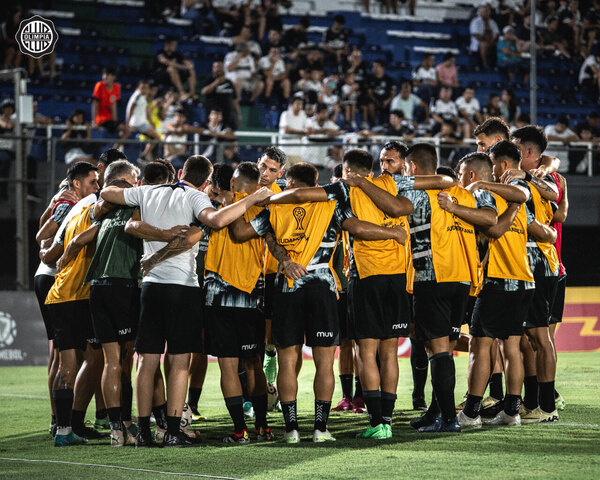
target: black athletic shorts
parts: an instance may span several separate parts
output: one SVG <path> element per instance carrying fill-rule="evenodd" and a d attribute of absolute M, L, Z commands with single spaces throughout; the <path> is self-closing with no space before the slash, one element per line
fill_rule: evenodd
<path fill-rule="evenodd" d="M 349 311 L 348 300 L 348 295 L 347 291 L 343 291 L 338 293 L 339 297 L 337 301 L 338 319 L 339 320 L 340 336 L 341 339 L 354 339 L 354 335 L 352 326 L 351 321 L 351 315 Z"/>
<path fill-rule="evenodd" d="M 120 123 L 118 121 L 112 120 L 108 120 L 103 122 L 98 125 L 99 127 L 104 129 L 108 132 L 112 134 L 117 134 Z"/>
<path fill-rule="evenodd" d="M 89 300 L 80 300 L 50 304 L 46 305 L 52 321 L 55 335 L 55 347 L 62 351 L 73 349 L 85 350 L 89 344 L 96 349 L 102 348 L 95 338 L 92 322 L 89 303 Z"/>
<path fill-rule="evenodd" d="M 46 305 L 44 303 L 49 291 L 53 285 L 55 280 L 54 276 L 48 275 L 38 275 L 34 277 L 34 289 L 46 331 L 48 340 L 53 340 L 55 336 L 51 318 Z"/>
<path fill-rule="evenodd" d="M 406 291 L 406 274 L 396 274 L 394 275 L 375 275 L 361 279 L 357 277 L 350 279 L 348 289 L 349 307 L 352 311 L 353 328 L 355 339 L 383 339 L 403 337 L 408 336 L 410 316 L 408 302 L 408 295 Z"/>
<path fill-rule="evenodd" d="M 566 273 L 559 278 L 555 297 L 553 306 L 551 312 L 550 324 L 561 323 L 563 317 L 565 297 L 566 287 L 566 283 L 567 275 Z"/>
<path fill-rule="evenodd" d="M 466 312 L 462 324 L 466 324 L 471 325 L 474 309 L 477 298 L 473 296 L 469 295 Z"/>
<path fill-rule="evenodd" d="M 162 284 L 146 282 L 142 284 L 140 311 L 140 317 L 135 345 L 135 350 L 140 353 L 161 354 L 165 351 L 165 341 L 170 354 L 179 354 L 197 352 L 201 349 L 202 338 L 201 333 L 203 326 L 199 301 L 201 293 L 199 287 L 194 287 L 171 284 Z"/>
<path fill-rule="evenodd" d="M 273 309 L 272 330 L 273 344 L 282 347 L 305 344 L 311 347 L 319 346 L 326 347 L 339 345 L 339 324 L 336 295 L 332 292 L 326 283 L 304 286 L 293 293 L 283 293 L 277 290 L 273 298 Z"/>
<path fill-rule="evenodd" d="M 272 319 L 273 311 L 273 297 L 275 289 L 275 281 L 277 274 L 275 273 L 265 275 L 264 283 L 265 281 L 264 295 L 264 308 L 263 306 L 264 314 L 264 318 Z"/>
<path fill-rule="evenodd" d="M 508 292 L 489 285 L 485 285 L 480 293 L 475 303 L 470 329 L 472 337 L 486 337 L 505 340 L 510 336 L 521 336 L 524 332 L 523 324 L 527 317 L 530 304 L 534 294 L 533 289 Z"/>
<path fill-rule="evenodd" d="M 434 282 L 414 282 L 413 295 L 416 339 L 424 341 L 448 336 L 452 341 L 458 339 L 468 303 L 470 285 L 456 282 L 438 283 Z"/>
<path fill-rule="evenodd" d="M 207 307 L 205 325 L 205 338 L 207 353 L 219 357 L 232 357 L 247 358 L 256 356 L 264 350 L 265 328 L 265 321 L 263 313 L 257 309 L 214 306 Z"/>
<path fill-rule="evenodd" d="M 544 327 L 548 327 L 549 325 L 558 284 L 558 277 L 554 276 L 534 275 L 535 283 L 535 291 L 530 306 L 527 318 L 524 323 L 525 329 Z"/>
<path fill-rule="evenodd" d="M 135 339 L 140 312 L 140 291 L 137 280 L 111 279 L 111 285 L 91 285 L 90 290 L 90 305 L 95 336 L 101 344 L 113 342 L 124 342 Z"/>

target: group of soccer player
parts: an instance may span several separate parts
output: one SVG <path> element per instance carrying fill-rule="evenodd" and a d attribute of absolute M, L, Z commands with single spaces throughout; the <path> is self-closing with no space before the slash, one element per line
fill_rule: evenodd
<path fill-rule="evenodd" d="M 97 166 L 84 162 L 75 163 L 41 219 L 37 237 L 41 262 L 35 278 L 35 288 L 51 345 L 48 381 L 53 416 L 51 428 L 55 446 L 79 445 L 102 434 L 84 424 L 91 397 L 96 396 L 96 426 L 109 427 L 112 446 L 189 446 L 200 440 L 182 416 L 187 408 L 197 417 L 208 353 L 218 359 L 223 397 L 233 423 L 233 433 L 222 440 L 232 445 L 276 439 L 267 422 L 268 388 L 275 381 L 285 424 L 284 442 L 299 443 L 297 397 L 303 345 L 311 347 L 315 366 L 313 442 L 336 441 L 327 426 L 335 384 L 334 357 L 339 344 L 342 399 L 334 411 L 368 412 L 369 423 L 358 439 L 390 439 L 398 382 L 398 338 L 411 336 L 413 377 L 413 408 L 426 412 L 410 424 L 421 432 L 455 432 L 482 424 L 507 425 L 555 421 L 564 402 L 555 389 L 556 355 L 553 336 L 556 322 L 561 320 L 566 276 L 560 258 L 561 225 L 567 214 L 566 181 L 555 172 L 560 161 L 543 155 L 548 140 L 541 129 L 531 125 L 511 132 L 502 119 L 490 118 L 474 131 L 479 150 L 462 158 L 456 172 L 438 169 L 436 150 L 431 144 L 385 143 L 380 154 L 381 176 L 373 177 L 374 158 L 366 150 L 348 150 L 327 185 L 318 186 L 318 170 L 307 162 L 288 165 L 285 153 L 277 147 L 266 148 L 257 163 L 243 162 L 235 169 L 191 155 L 178 173 L 167 161 L 150 162 L 142 173 L 115 148 L 102 153 Z M 468 392 L 457 414 L 454 397 L 455 383 L 454 350 L 469 351 Z M 137 355 L 135 385 L 138 422 L 132 422 L 132 374 L 135 351 Z M 433 392 L 428 408 L 424 393 L 429 365 Z M 249 437 L 246 421 L 249 405 L 253 411 L 255 436 Z M 460 334 L 464 323 L 469 323 L 470 335 Z M 489 382 L 490 396 L 482 400 Z M 503 396 L 502 371 L 507 389 Z M 160 367 L 163 354 L 165 379 Z M 151 417 L 157 425 L 152 435 Z"/>

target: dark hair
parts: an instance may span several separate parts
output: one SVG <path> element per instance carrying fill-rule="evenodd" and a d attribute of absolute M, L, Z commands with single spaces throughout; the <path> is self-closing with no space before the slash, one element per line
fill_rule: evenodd
<path fill-rule="evenodd" d="M 73 181 L 76 180 L 80 181 L 87 177 L 91 171 L 98 171 L 97 167 L 88 162 L 78 162 L 71 165 L 67 172 L 67 178 L 69 187 L 73 188 Z"/>
<path fill-rule="evenodd" d="M 340 24 L 344 25 L 345 23 L 345 18 L 343 15 L 339 14 L 335 16 L 334 15 L 333 21 Z"/>
<path fill-rule="evenodd" d="M 194 155 L 189 157 L 184 164 L 181 179 L 186 181 L 196 187 L 199 187 L 203 185 L 212 173 L 213 167 L 209 159 L 201 155 Z"/>
<path fill-rule="evenodd" d="M 437 153 L 435 148 L 431 143 L 417 143 L 408 148 L 406 157 L 408 161 L 412 161 L 423 170 L 430 172 L 434 172 L 436 169 L 438 164 Z"/>
<path fill-rule="evenodd" d="M 395 115 L 401 118 L 405 118 L 404 111 L 400 109 L 395 109 L 391 111 L 390 110 L 390 115 Z"/>
<path fill-rule="evenodd" d="M 397 141 L 390 141 L 383 145 L 382 151 L 383 150 L 390 150 L 397 151 L 399 154 L 401 158 L 405 158 L 408 151 L 408 147 L 405 143 Z"/>
<path fill-rule="evenodd" d="M 301 162 L 290 167 L 286 172 L 286 177 L 295 181 L 300 182 L 310 187 L 313 187 L 317 185 L 318 175 L 318 171 L 315 166 L 305 162 Z"/>
<path fill-rule="evenodd" d="M 510 129 L 506 123 L 503 118 L 497 117 L 491 117 L 486 120 L 481 124 L 477 126 L 473 132 L 473 136 L 476 137 L 481 134 L 488 136 L 496 135 L 500 135 L 506 140 L 508 140 L 510 136 Z"/>
<path fill-rule="evenodd" d="M 334 165 L 336 166 L 332 169 L 332 176 L 336 177 L 337 178 L 342 178 L 343 174 L 343 164 L 339 163 L 341 164 Z"/>
<path fill-rule="evenodd" d="M 509 141 L 504 140 L 499 142 L 498 142 L 489 148 L 488 152 L 491 158 L 498 160 L 501 158 L 507 158 L 513 166 L 518 167 L 521 160 L 521 151 L 518 146 L 513 143 Z"/>
<path fill-rule="evenodd" d="M 460 159 L 457 166 L 457 171 L 461 164 L 463 164 L 479 174 L 479 176 L 483 177 L 487 180 L 492 178 L 492 171 L 493 165 L 489 155 L 485 153 L 479 152 L 471 152 Z"/>
<path fill-rule="evenodd" d="M 105 169 L 104 173 L 104 177 L 105 183 L 109 183 L 113 180 L 121 176 L 135 174 L 137 178 L 139 174 L 139 168 L 126 160 L 119 160 L 112 163 Z"/>
<path fill-rule="evenodd" d="M 117 68 L 114 66 L 107 66 L 103 68 L 103 73 L 108 75 L 112 75 L 116 76 L 117 74 Z"/>
<path fill-rule="evenodd" d="M 170 43 L 174 41 L 178 41 L 178 38 L 172 35 L 165 36 L 164 43 Z"/>
<path fill-rule="evenodd" d="M 515 130 L 511 135 L 514 139 L 519 139 L 522 144 L 533 144 L 538 149 L 540 154 L 543 153 L 547 146 L 548 141 L 546 136 L 544 132 L 540 127 L 533 125 L 529 125 Z"/>
<path fill-rule="evenodd" d="M 517 120 L 524 123 L 529 124 L 531 123 L 531 118 L 529 114 L 525 113 L 521 113 L 518 117 Z"/>
<path fill-rule="evenodd" d="M 374 161 L 372 155 L 368 151 L 360 149 L 352 149 L 345 153 L 343 159 L 343 164 L 351 168 L 354 167 L 364 171 L 370 172 L 372 170 Z"/>
<path fill-rule="evenodd" d="M 305 28 L 309 28 L 310 24 L 310 20 L 308 16 L 304 16 L 300 18 L 299 23 L 301 25 Z"/>
<path fill-rule="evenodd" d="M 516 119 L 517 107 L 516 96 L 514 90 L 513 90 L 509 88 L 505 89 L 505 90 L 508 95 L 509 95 L 510 99 L 507 106 L 508 110 L 508 122 L 514 122 Z"/>
<path fill-rule="evenodd" d="M 595 111 L 588 114 L 588 117 L 591 119 L 596 119 L 600 118 L 600 113 L 599 113 Z"/>
<path fill-rule="evenodd" d="M 144 168 L 142 176 L 142 183 L 145 185 L 153 185 L 171 183 L 174 178 L 174 166 L 173 169 L 172 173 L 166 164 L 171 162 L 157 161 L 159 160 L 148 163 Z"/>
<path fill-rule="evenodd" d="M 282 167 L 287 161 L 287 157 L 284 151 L 279 148 L 275 146 L 269 146 L 262 153 L 261 157 L 265 157 L 275 161 L 279 163 Z"/>
<path fill-rule="evenodd" d="M 211 178 L 212 184 L 216 187 L 222 190 L 230 191 L 230 182 L 234 172 L 234 169 L 230 165 L 223 163 L 217 163 L 213 165 L 213 172 Z"/>
<path fill-rule="evenodd" d="M 68 118 L 69 121 L 73 122 L 73 118 L 76 116 L 81 115 L 85 118 L 85 114 L 83 110 L 81 109 L 74 109 L 71 113 Z"/>
<path fill-rule="evenodd" d="M 125 154 L 119 150 L 114 148 L 110 148 L 112 149 L 107 150 L 101 154 L 99 158 L 98 163 L 102 163 L 106 167 L 115 161 L 120 160 L 128 160 Z"/>
<path fill-rule="evenodd" d="M 222 108 L 218 106 L 212 106 L 210 109 L 209 113 L 213 111 L 217 112 L 222 114 L 223 112 Z"/>
<path fill-rule="evenodd" d="M 569 117 L 566 115 L 560 115 L 557 120 L 557 123 L 560 123 L 568 127 L 570 122 Z"/>
<path fill-rule="evenodd" d="M 316 108 L 316 112 L 317 114 L 328 110 L 328 106 L 326 104 L 322 103 L 318 103 Z"/>
<path fill-rule="evenodd" d="M 252 162 L 241 162 L 235 170 L 234 175 L 242 178 L 245 183 L 258 183 L 260 177 L 260 173 L 257 164 Z"/>
<path fill-rule="evenodd" d="M 436 174 L 448 176 L 458 180 L 458 176 L 455 170 L 448 166 L 441 166 L 436 169 Z"/>
<path fill-rule="evenodd" d="M 385 61 L 381 59 L 377 59 L 373 61 L 373 64 L 377 63 L 378 64 L 382 67 L 385 68 L 386 66 Z"/>
<path fill-rule="evenodd" d="M 450 51 L 449 51 L 444 54 L 443 59 L 444 61 L 448 60 L 452 58 L 455 58 L 455 55 Z"/>

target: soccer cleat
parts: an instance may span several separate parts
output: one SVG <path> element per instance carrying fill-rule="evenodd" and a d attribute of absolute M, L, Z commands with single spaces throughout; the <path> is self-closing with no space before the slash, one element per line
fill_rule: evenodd
<path fill-rule="evenodd" d="M 442 420 L 441 415 L 437 415 L 435 421 L 431 425 L 419 428 L 418 431 L 422 433 L 451 433 L 460 432 L 461 428 L 456 417 L 454 417 L 451 421 L 447 423 Z"/>
<path fill-rule="evenodd" d="M 521 426 L 521 417 L 518 413 L 514 416 L 508 415 L 505 411 L 501 411 L 493 418 L 484 420 L 484 424 L 489 425 L 496 425 L 517 426 Z"/>
<path fill-rule="evenodd" d="M 347 397 L 343 397 L 340 401 L 337 406 L 331 409 L 331 410 L 336 412 L 341 411 L 348 411 L 353 409 L 352 399 L 351 399 Z"/>
<path fill-rule="evenodd" d="M 249 418 L 254 418 L 255 415 L 253 407 L 251 401 L 247 401 L 243 403 L 243 411 L 244 417 Z"/>
<path fill-rule="evenodd" d="M 65 435 L 61 435 L 57 434 L 54 438 L 54 446 L 56 447 L 73 446 L 86 444 L 88 441 L 87 439 L 80 436 L 71 431 L 70 433 Z"/>
<path fill-rule="evenodd" d="M 201 415 L 199 412 L 197 407 L 194 407 L 190 405 L 190 409 L 192 413 L 192 423 L 206 420 L 206 416 Z"/>
<path fill-rule="evenodd" d="M 296 444 L 300 442 L 299 430 L 292 430 L 292 431 L 284 433 L 283 440 L 288 444 Z"/>
<path fill-rule="evenodd" d="M 412 401 L 413 405 L 413 410 L 422 411 L 426 411 L 428 407 L 427 405 L 424 397 L 413 397 Z"/>
<path fill-rule="evenodd" d="M 503 400 L 499 400 L 491 396 L 489 396 L 482 400 L 481 409 L 487 409 L 496 405 L 500 403 Z"/>
<path fill-rule="evenodd" d="M 166 429 L 162 428 L 157 426 L 154 435 L 154 441 L 159 442 L 157 443 L 162 443 L 164 439 L 164 437 L 166 433 Z"/>
<path fill-rule="evenodd" d="M 366 409 L 364 401 L 361 397 L 355 397 L 352 401 L 352 412 L 356 414 L 359 414 L 366 413 Z"/>
<path fill-rule="evenodd" d="M 482 407 L 480 414 L 483 417 L 491 418 L 495 417 L 498 413 L 504 409 L 504 401 L 502 400 L 485 408 Z"/>
<path fill-rule="evenodd" d="M 426 413 L 420 417 L 417 418 L 410 421 L 410 424 L 413 428 L 418 430 L 423 427 L 428 426 L 434 423 L 435 419 L 435 417 L 433 417 L 427 413 Z"/>
<path fill-rule="evenodd" d="M 73 432 L 77 435 L 81 437 L 85 438 L 89 440 L 94 440 L 107 437 L 107 434 L 101 433 L 94 429 L 86 426 L 81 427 L 73 427 Z"/>
<path fill-rule="evenodd" d="M 241 445 L 245 445 L 250 443 L 250 439 L 247 430 L 242 430 L 244 431 L 240 434 L 235 433 L 235 432 L 228 436 L 223 438 L 223 443 Z"/>
<path fill-rule="evenodd" d="M 526 415 L 530 413 L 529 412 L 533 411 L 531 410 L 526 407 L 525 407 L 523 403 L 521 403 L 519 411 L 521 418 Z"/>
<path fill-rule="evenodd" d="M 465 393 L 465 394 L 461 403 L 455 406 L 456 411 L 458 412 L 463 410 L 466 404 L 466 401 L 468 393 L 469 392 Z"/>
<path fill-rule="evenodd" d="M 171 434 L 167 432 L 164 436 L 163 441 L 163 447 L 187 447 L 193 444 L 192 440 L 184 433 L 180 431 L 176 434 Z"/>
<path fill-rule="evenodd" d="M 521 424 L 545 423 L 552 422 L 560 420 L 556 409 L 552 412 L 545 412 L 538 406 L 537 408 L 531 411 L 526 415 L 521 417 Z"/>
<path fill-rule="evenodd" d="M 457 420 L 461 428 L 481 428 L 482 424 L 481 416 L 479 414 L 476 418 L 472 418 L 465 414 L 464 411 L 460 411 L 457 415 Z"/>
<path fill-rule="evenodd" d="M 116 447 L 123 447 L 126 443 L 128 435 L 122 430 L 111 430 L 110 435 L 111 446 Z"/>
<path fill-rule="evenodd" d="M 126 429 L 129 434 L 130 435 L 134 437 L 136 436 L 138 432 L 138 428 L 137 424 L 132 422 L 129 426 L 126 427 Z"/>
<path fill-rule="evenodd" d="M 356 438 L 361 439 L 375 439 L 380 440 L 389 438 L 387 429 L 385 424 L 380 424 L 374 427 L 370 426 L 363 432 L 356 435 Z"/>
<path fill-rule="evenodd" d="M 564 399 L 560 393 L 556 392 L 557 393 L 557 397 L 556 395 L 555 400 L 556 410 L 560 410 L 561 411 L 565 409 L 566 403 Z"/>
<path fill-rule="evenodd" d="M 51 424 L 49 430 L 50 435 L 53 437 L 55 437 L 57 432 L 57 428 L 58 428 L 56 424 Z"/>
<path fill-rule="evenodd" d="M 101 419 L 97 418 L 95 420 L 93 426 L 94 429 L 99 430 L 108 430 L 110 429 L 110 425 L 108 417 L 106 417 Z"/>
<path fill-rule="evenodd" d="M 393 434 L 392 433 L 392 426 L 389 424 L 384 424 L 384 427 L 386 431 L 386 438 L 392 438 Z"/>
<path fill-rule="evenodd" d="M 265 356 L 263 368 L 265 375 L 267 383 L 276 383 L 277 375 L 277 367 L 278 369 L 277 360 L 277 356 L 275 355 L 271 356 L 265 353 Z"/>
<path fill-rule="evenodd" d="M 331 435 L 331 433 L 327 430 L 323 432 L 317 429 L 314 431 L 313 438 L 313 442 L 316 443 L 332 442 L 337 440 Z"/>
<path fill-rule="evenodd" d="M 145 432 L 141 429 L 135 437 L 135 448 L 151 448 L 156 447 L 159 445 L 153 441 L 151 433 L 149 431 Z M 162 439 L 161 442 L 162 444 Z"/>
<path fill-rule="evenodd" d="M 271 433 L 269 428 L 260 427 L 260 429 L 256 430 L 256 438 L 257 442 L 262 442 L 273 441 L 275 440 L 275 436 Z"/>

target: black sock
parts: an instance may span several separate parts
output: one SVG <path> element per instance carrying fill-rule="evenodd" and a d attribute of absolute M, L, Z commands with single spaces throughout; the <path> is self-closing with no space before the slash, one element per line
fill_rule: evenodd
<path fill-rule="evenodd" d="M 520 409 L 521 401 L 521 396 L 515 395 L 507 394 L 504 400 L 504 411 L 507 415 L 514 416 L 518 414 Z"/>
<path fill-rule="evenodd" d="M 362 398 L 363 396 L 363 392 L 362 387 L 359 376 L 357 374 L 355 377 L 355 389 L 353 398 Z"/>
<path fill-rule="evenodd" d="M 66 427 L 70 427 L 72 423 L 71 422 L 73 399 L 73 389 L 59 389 L 59 390 L 52 390 L 56 414 L 56 423 L 58 428 Z"/>
<path fill-rule="evenodd" d="M 296 400 L 288 402 L 280 402 L 285 423 L 286 427 L 286 432 L 290 432 L 293 430 L 298 430 L 297 409 L 297 404 Z"/>
<path fill-rule="evenodd" d="M 108 411 L 108 416 L 111 430 L 117 430 L 121 429 L 121 407 L 112 407 L 107 409 Z"/>
<path fill-rule="evenodd" d="M 555 388 L 554 393 L 555 400 L 556 399 L 558 399 L 560 395 L 558 391 Z"/>
<path fill-rule="evenodd" d="M 424 398 L 424 390 L 427 379 L 428 371 L 428 360 L 424 345 L 424 343 L 415 339 L 411 339 L 411 350 L 410 357 L 413 380 L 413 392 L 412 394 L 413 398 Z"/>
<path fill-rule="evenodd" d="M 381 393 L 381 404 L 382 420 L 384 424 L 392 425 L 392 416 L 397 396 L 398 395 L 383 391 Z"/>
<path fill-rule="evenodd" d="M 243 402 L 250 400 L 250 396 L 248 388 L 247 373 L 245 369 L 244 365 L 242 361 L 239 362 L 238 374 L 242 389 Z"/>
<path fill-rule="evenodd" d="M 432 420 L 440 413 L 439 406 L 436 399 L 435 394 L 432 390 L 431 401 L 425 415 Z"/>
<path fill-rule="evenodd" d="M 157 426 L 165 430 L 167 429 L 166 410 L 167 404 L 165 404 L 153 407 L 152 412 L 154 415 Z"/>
<path fill-rule="evenodd" d="M 483 397 L 469 394 L 468 393 L 463 412 L 465 415 L 473 419 L 479 416 L 481 409 L 481 405 Z"/>
<path fill-rule="evenodd" d="M 125 422 L 126 421 L 132 421 L 131 413 L 132 409 L 133 391 L 131 383 L 129 380 L 121 382 L 121 420 Z"/>
<path fill-rule="evenodd" d="M 189 387 L 188 392 L 188 400 L 187 402 L 189 406 L 193 408 L 197 408 L 200 396 L 201 396 L 202 388 Z"/>
<path fill-rule="evenodd" d="M 96 410 L 96 419 L 103 419 L 107 417 L 107 409 L 106 408 L 102 409 Z"/>
<path fill-rule="evenodd" d="M 524 392 L 523 403 L 526 408 L 531 410 L 535 409 L 538 405 L 538 385 L 537 376 L 526 376 L 524 379 Z"/>
<path fill-rule="evenodd" d="M 504 396 L 503 389 L 503 377 L 502 373 L 493 373 L 490 378 L 489 385 L 489 395 L 498 400 L 502 400 Z"/>
<path fill-rule="evenodd" d="M 341 384 L 343 397 L 351 400 L 353 397 L 353 374 L 343 374 L 338 376 Z"/>
<path fill-rule="evenodd" d="M 265 355 L 271 357 L 275 357 L 276 355 L 276 349 L 274 348 L 271 350 L 269 350 L 265 349 Z"/>
<path fill-rule="evenodd" d="M 432 355 L 430 358 L 431 366 L 431 374 L 432 384 L 436 399 L 444 422 L 449 423 L 453 421 L 456 416 L 454 400 L 454 392 L 452 386 L 452 359 L 447 351 Z"/>
<path fill-rule="evenodd" d="M 150 418 L 149 416 L 145 417 L 138 416 L 138 425 L 139 431 L 148 435 L 150 434 Z"/>
<path fill-rule="evenodd" d="M 53 414 L 51 416 L 51 425 L 56 425 L 56 416 L 57 415 Z"/>
<path fill-rule="evenodd" d="M 166 417 L 167 427 L 167 433 L 168 433 L 172 435 L 177 435 L 180 433 L 181 427 L 181 416 L 168 416 Z"/>
<path fill-rule="evenodd" d="M 539 404 L 541 409 L 545 412 L 550 413 L 555 410 L 554 381 L 549 382 L 539 382 Z"/>
<path fill-rule="evenodd" d="M 382 423 L 383 423 L 382 416 L 382 405 L 381 392 L 378 390 L 373 390 L 369 391 L 363 391 L 363 398 L 365 402 L 369 416 L 370 420 L 370 425 L 374 427 Z"/>
<path fill-rule="evenodd" d="M 255 414 L 255 427 L 257 431 L 262 427 L 266 429 L 268 426 L 266 417 L 267 413 L 267 393 L 259 396 L 255 396 L 251 398 Z"/>
<path fill-rule="evenodd" d="M 85 427 L 84 423 L 85 419 L 86 411 L 80 411 L 72 409 L 71 420 L 71 424 L 74 429 L 79 430 L 83 429 Z"/>
<path fill-rule="evenodd" d="M 331 407 L 331 401 L 315 400 L 315 416 L 314 429 L 323 432 L 327 431 L 327 423 L 329 414 Z"/>
<path fill-rule="evenodd" d="M 240 396 L 231 397 L 225 398 L 225 402 L 230 415 L 233 421 L 234 425 L 234 433 L 240 434 L 247 429 L 243 414 L 243 405 L 244 399 Z"/>

